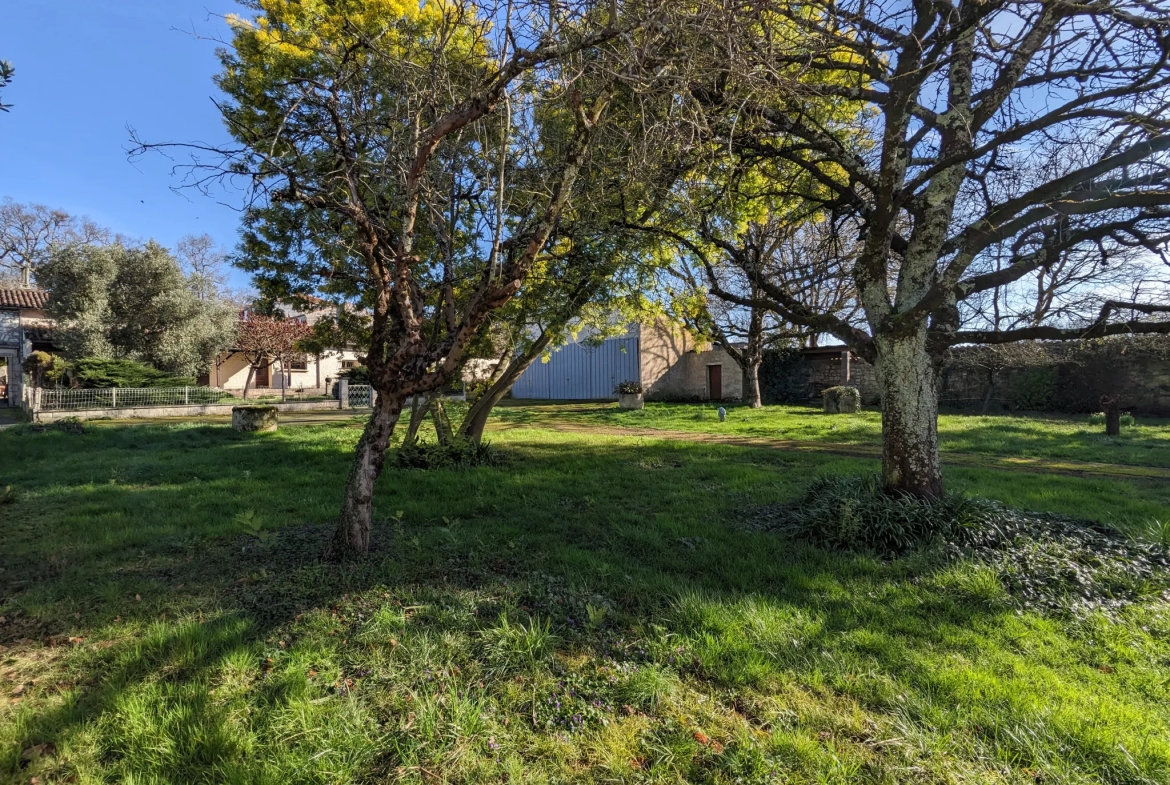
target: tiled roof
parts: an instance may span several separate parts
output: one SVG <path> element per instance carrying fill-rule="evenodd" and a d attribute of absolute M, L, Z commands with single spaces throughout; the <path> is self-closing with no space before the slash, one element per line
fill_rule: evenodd
<path fill-rule="evenodd" d="M 0 307 L 15 308 L 42 309 L 46 307 L 50 294 L 45 290 L 21 288 L 0 288 Z"/>

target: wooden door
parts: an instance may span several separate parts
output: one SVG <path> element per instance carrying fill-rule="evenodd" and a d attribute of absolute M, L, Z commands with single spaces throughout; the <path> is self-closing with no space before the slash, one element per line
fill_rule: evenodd
<path fill-rule="evenodd" d="M 715 401 L 722 400 L 722 365 L 707 365 L 709 399 Z"/>
<path fill-rule="evenodd" d="M 270 363 L 266 362 L 257 368 L 254 386 L 266 388 L 270 386 Z"/>

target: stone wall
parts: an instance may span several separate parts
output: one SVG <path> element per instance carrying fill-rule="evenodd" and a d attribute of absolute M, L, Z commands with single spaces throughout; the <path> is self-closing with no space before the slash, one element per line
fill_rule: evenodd
<path fill-rule="evenodd" d="M 1010 411 L 1097 412 L 1101 395 L 1117 396 L 1123 409 L 1141 414 L 1170 417 L 1170 341 L 1153 338 L 1128 338 L 1078 344 L 1034 344 L 1028 364 L 1000 369 L 993 378 L 984 367 L 972 362 L 971 353 L 979 350 L 959 346 L 942 368 L 939 382 L 940 406 L 946 409 L 997 412 Z M 880 397 L 872 365 L 851 355 L 848 380 L 844 379 L 841 347 L 791 352 L 767 352 L 761 372 L 761 385 L 765 404 L 818 402 L 821 389 L 844 384 L 859 388 L 865 405 L 879 405 Z"/>
<path fill-rule="evenodd" d="M 1082 413 L 1099 411 L 1101 395 L 1117 396 L 1122 409 L 1138 413 L 1159 416 L 1170 416 L 1170 360 L 1139 351 L 1125 352 L 1114 345 L 1108 351 L 1080 353 L 1074 358 L 1054 356 L 1050 362 L 1000 370 L 994 377 L 984 368 L 971 367 L 960 360 L 945 364 L 940 381 L 940 402 L 945 408 L 991 412 L 1014 411 L 1047 411 Z"/>
<path fill-rule="evenodd" d="M 639 345 L 641 378 L 647 400 L 676 401 L 712 400 L 708 384 L 708 366 L 721 365 L 722 394 L 718 400 L 741 400 L 744 393 L 743 374 L 738 364 L 723 348 L 697 343 L 685 331 L 671 329 L 667 324 L 640 327 Z"/>
<path fill-rule="evenodd" d="M 840 347 L 827 347 L 794 352 L 784 351 L 766 352 L 760 376 L 762 395 L 765 404 L 819 402 L 822 390 L 837 386 L 853 386 L 860 390 L 863 404 L 876 405 L 880 397 L 872 365 Z"/>

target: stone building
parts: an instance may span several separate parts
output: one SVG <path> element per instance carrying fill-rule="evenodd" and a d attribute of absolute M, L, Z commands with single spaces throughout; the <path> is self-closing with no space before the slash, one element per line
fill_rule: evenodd
<path fill-rule="evenodd" d="M 22 361 L 34 351 L 54 349 L 51 342 L 51 322 L 45 310 L 48 302 L 48 292 L 30 287 L 0 288 L 0 405 L 18 405 L 21 397 Z"/>

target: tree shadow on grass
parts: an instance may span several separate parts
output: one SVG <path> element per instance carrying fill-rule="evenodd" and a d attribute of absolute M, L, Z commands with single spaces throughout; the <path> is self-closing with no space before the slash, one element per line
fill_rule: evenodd
<path fill-rule="evenodd" d="M 12 506 L 21 522 L 6 532 L 5 605 L 14 622 L 0 629 L 16 660 L 38 646 L 20 638 L 86 638 L 67 659 L 73 686 L 63 702 L 44 695 L 18 712 L 0 761 L 10 776 L 21 772 L 21 752 L 48 741 L 67 751 L 89 735 L 100 770 L 177 781 L 345 780 L 404 765 L 427 739 L 419 730 L 379 731 L 407 708 L 361 687 L 366 664 L 402 689 L 425 693 L 436 670 L 448 679 L 487 678 L 489 691 L 507 691 L 507 679 L 493 681 L 478 637 L 503 612 L 549 620 L 564 649 L 600 661 L 620 656 L 635 664 L 654 661 L 719 690 L 757 689 L 850 664 L 882 672 L 846 695 L 882 708 L 894 701 L 895 682 L 932 683 L 921 653 L 958 647 L 952 631 L 989 626 L 1009 611 L 979 596 L 922 590 L 937 565 L 830 553 L 743 527 L 734 510 L 790 497 L 812 473 L 858 469 L 860 462 L 819 456 L 777 456 L 769 451 L 688 443 L 644 445 L 556 436 L 506 444 L 509 466 L 459 471 L 387 470 L 379 487 L 374 553 L 354 564 L 330 567 L 320 561 L 354 439 L 310 430 L 277 438 L 242 438 L 223 428 L 84 435 L 87 461 L 69 461 L 75 442 L 34 444 L 19 482 L 27 495 Z M 267 526 L 251 535 L 232 521 L 240 510 L 259 510 Z M 668 639 L 685 641 L 677 651 L 637 652 Z M 444 635 L 470 643 L 442 655 Z M 349 727 L 344 746 L 320 741 Z M 394 618 L 388 632 L 377 626 L 387 613 Z"/>

